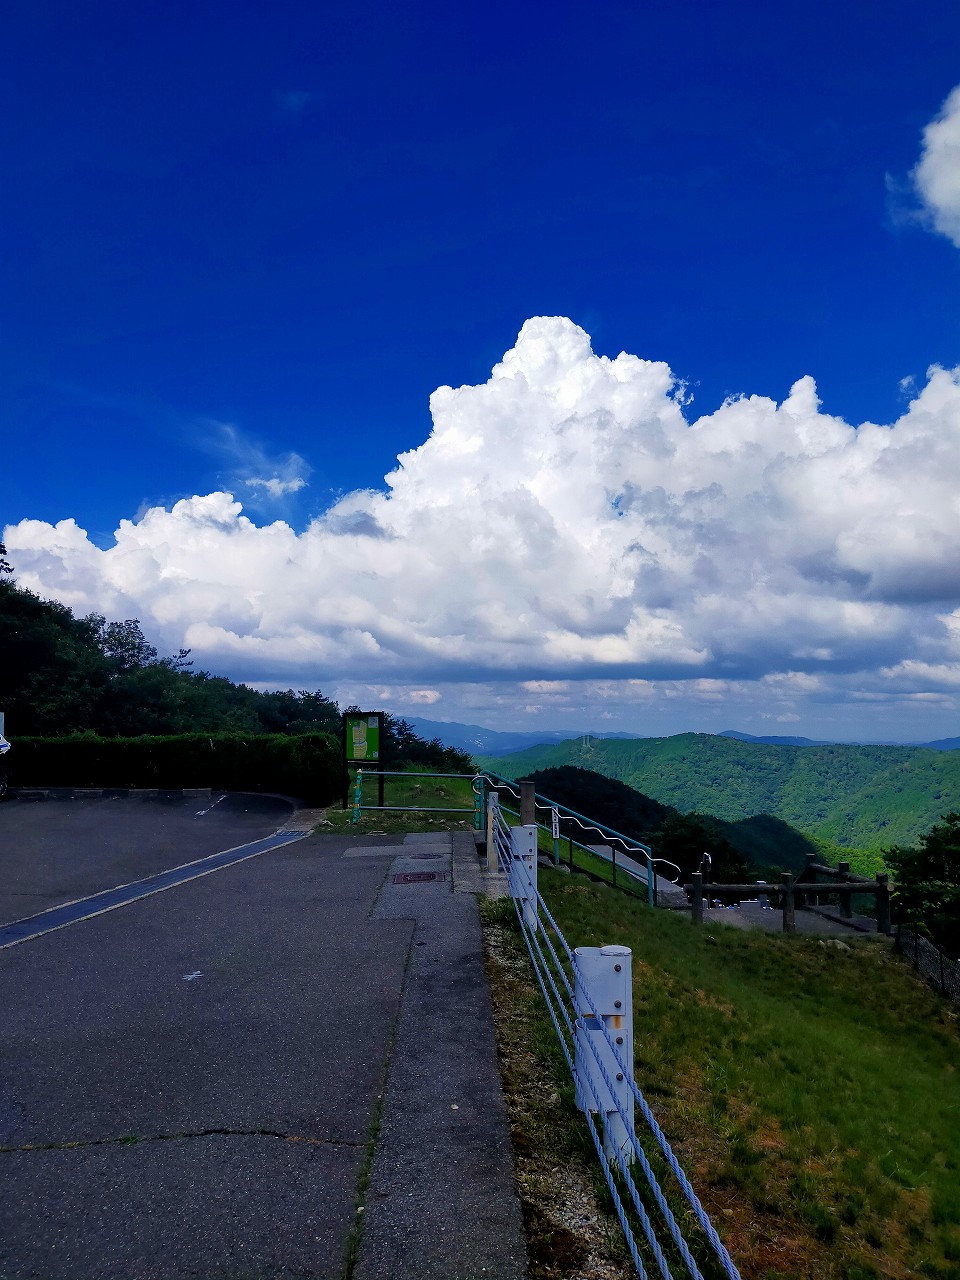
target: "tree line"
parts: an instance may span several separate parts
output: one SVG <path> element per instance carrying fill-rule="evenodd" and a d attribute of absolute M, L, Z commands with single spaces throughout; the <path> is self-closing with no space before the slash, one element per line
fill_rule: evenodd
<path fill-rule="evenodd" d="M 0 708 L 5 714 L 7 738 L 58 738 L 82 732 L 106 738 L 218 733 L 299 735 L 325 733 L 340 737 L 342 720 L 338 703 L 320 692 L 293 689 L 264 691 L 195 669 L 187 649 L 165 657 L 147 639 L 137 618 L 111 622 L 98 612 L 79 617 L 61 603 L 43 599 L 16 583 L 3 546 L 0 542 Z M 387 766 L 410 762 L 448 771 L 471 771 L 470 755 L 435 742 L 423 742 L 405 720 L 386 713 L 380 759 Z"/>

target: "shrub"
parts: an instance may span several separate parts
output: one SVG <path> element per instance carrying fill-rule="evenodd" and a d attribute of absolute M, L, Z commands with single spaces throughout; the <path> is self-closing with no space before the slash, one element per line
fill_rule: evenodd
<path fill-rule="evenodd" d="M 271 792 L 292 795 L 311 804 L 326 804 L 340 795 L 343 786 L 340 743 L 331 734 L 249 735 L 225 733 L 105 739 L 89 733 L 60 738 L 19 738 L 7 757 L 12 786 L 117 787 L 210 787 L 216 790 Z"/>

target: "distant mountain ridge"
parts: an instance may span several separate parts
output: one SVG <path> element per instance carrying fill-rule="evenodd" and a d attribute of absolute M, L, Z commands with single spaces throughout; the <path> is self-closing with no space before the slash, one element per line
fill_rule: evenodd
<path fill-rule="evenodd" d="M 774 745 L 811 746 L 829 745 L 823 740 L 813 740 L 805 737 L 777 736 L 757 736 L 734 730 L 723 730 L 716 736 L 733 739 L 738 741 Z"/>
<path fill-rule="evenodd" d="M 552 745 L 584 738 L 608 740 L 653 740 L 642 734 L 623 732 L 590 732 L 582 730 L 545 730 L 499 731 L 473 724 L 458 722 L 439 722 L 417 717 L 405 717 L 417 735 L 429 741 L 438 738 L 444 745 L 483 755 L 500 756 L 543 745 Z M 835 743 L 830 740 L 817 740 L 799 736 L 758 736 L 728 728 L 716 735 L 699 735 L 727 738 L 746 743 L 807 747 L 835 745 L 847 746 L 864 745 L 905 745 L 943 751 L 960 750 L 960 737 L 921 743 L 902 744 L 892 743 Z"/>
<path fill-rule="evenodd" d="M 455 722 L 437 722 L 417 717 L 405 717 L 417 735 L 429 741 L 438 737 L 445 746 L 492 756 L 504 755 L 536 746 L 554 744 L 583 737 L 625 739 L 633 739 L 640 735 L 624 733 L 592 734 L 572 730 L 496 731 L 477 725 Z"/>
<path fill-rule="evenodd" d="M 925 742 L 903 744 L 892 740 L 879 742 L 858 742 L 836 743 L 831 740 L 815 740 L 804 737 L 776 736 L 757 736 L 734 730 L 724 730 L 716 736 L 730 738 L 744 742 L 774 745 L 813 746 L 839 745 L 860 746 L 904 746 L 917 747 L 935 750 L 948 751 L 960 749 L 960 736 Z"/>
<path fill-rule="evenodd" d="M 854 744 L 801 745 L 747 741 L 728 736 L 689 733 L 668 737 L 617 741 L 588 738 L 532 748 L 507 756 L 475 757 L 480 765 L 512 778 L 560 765 L 578 765 L 616 779 L 681 813 L 709 813 L 731 822 L 767 812 L 802 832 L 848 848 L 875 849 L 914 842 L 948 812 L 960 809 L 960 751 L 939 746 L 858 745 Z"/>

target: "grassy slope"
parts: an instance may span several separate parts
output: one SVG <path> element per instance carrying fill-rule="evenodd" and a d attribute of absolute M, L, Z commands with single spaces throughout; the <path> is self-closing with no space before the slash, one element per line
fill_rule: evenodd
<path fill-rule="evenodd" d="M 859 1280 L 916 1274 L 960 1280 L 960 1128 L 956 1076 L 960 1052 L 957 1012 L 920 984 L 883 942 L 865 939 L 843 952 L 810 938 L 739 931 L 718 925 L 697 930 L 673 913 L 653 912 L 619 894 L 544 870 L 540 884 L 571 946 L 618 941 L 634 949 L 636 1076 L 746 1279 Z"/>
<path fill-rule="evenodd" d="M 483 765 L 508 777 L 519 777 L 533 770 L 567 764 L 580 765 L 617 779 L 682 812 L 702 811 L 730 821 L 770 812 L 804 832 L 844 847 L 875 848 L 914 841 L 951 809 L 960 808 L 960 752 L 940 752 L 923 748 L 846 746 L 800 747 L 745 743 L 705 734 L 685 734 L 672 737 L 623 741 L 583 739 L 482 761 Z"/>

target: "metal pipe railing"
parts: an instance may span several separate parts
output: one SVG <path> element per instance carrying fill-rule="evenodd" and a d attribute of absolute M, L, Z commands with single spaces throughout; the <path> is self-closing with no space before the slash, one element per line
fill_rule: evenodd
<path fill-rule="evenodd" d="M 611 862 L 613 883 L 617 887 L 617 844 L 624 855 L 646 864 L 646 878 L 639 876 L 629 867 L 619 863 L 619 869 L 635 881 L 646 884 L 648 905 L 657 906 L 656 880 L 661 874 L 670 884 L 676 884 L 681 873 L 680 868 L 670 860 L 654 856 L 650 846 L 534 791 L 535 808 L 557 816 L 548 829 L 547 824 L 537 823 L 541 830 L 549 831 L 553 839 L 555 865 L 559 864 L 559 822 L 573 822 L 585 833 L 593 830 L 604 839 L 612 851 L 608 859 L 598 846 L 590 846 L 568 834 L 572 865 L 572 852 L 574 845 L 591 856 Z M 505 790 L 517 799 L 519 805 L 521 797 L 520 784 L 485 769 L 480 776 L 497 791 Z M 663 875 L 657 867 L 670 867 L 674 875 Z"/>
<path fill-rule="evenodd" d="M 570 948 L 537 886 L 536 855 L 531 858 L 529 833 L 536 825 L 508 827 L 495 791 L 488 798 L 488 830 L 500 866 L 505 873 L 519 924 L 537 980 L 575 1088 L 637 1275 L 646 1280 L 645 1259 L 654 1263 L 663 1280 L 672 1280 L 671 1266 L 682 1266 L 691 1280 L 703 1280 L 693 1247 L 709 1253 L 727 1280 L 740 1280 L 739 1274 L 634 1079 L 632 1040 L 632 990 L 628 947 Z M 703 1244 L 691 1247 L 652 1167 L 635 1127 L 635 1106 L 677 1185 L 677 1195 L 685 1201 L 703 1234 Z M 640 1169 L 646 1188 L 641 1196 L 634 1170 Z"/>

